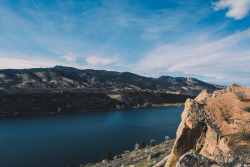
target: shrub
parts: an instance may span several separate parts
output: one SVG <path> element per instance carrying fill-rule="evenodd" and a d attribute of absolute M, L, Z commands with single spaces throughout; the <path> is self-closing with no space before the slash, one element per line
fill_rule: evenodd
<path fill-rule="evenodd" d="M 240 101 L 245 101 L 246 95 L 246 93 L 242 91 L 237 91 L 239 92 L 235 92 L 235 94 L 238 98 Z"/>
<path fill-rule="evenodd" d="M 102 155 L 101 160 L 105 160 L 109 161 L 113 159 L 113 153 L 110 151 L 108 151 Z"/>
<path fill-rule="evenodd" d="M 247 112 L 250 112 L 250 106 L 246 107 L 243 109 L 243 110 Z"/>
<path fill-rule="evenodd" d="M 228 144 L 232 151 L 233 157 L 237 157 L 237 158 L 242 160 L 243 161 L 248 159 L 249 157 L 249 153 L 250 147 L 248 143 L 249 143 L 250 139 L 250 132 L 244 127 L 243 126 L 241 132 L 236 133 L 231 135 L 231 138 Z M 244 143 L 246 144 L 241 144 Z"/>
<path fill-rule="evenodd" d="M 240 85 L 233 83 L 229 86 L 234 87 L 240 87 Z"/>
<path fill-rule="evenodd" d="M 153 147 L 155 146 L 155 140 L 151 140 L 150 142 L 150 146 Z"/>
<path fill-rule="evenodd" d="M 146 147 L 146 143 L 145 140 L 141 140 L 139 144 L 139 149 L 144 149 Z"/>

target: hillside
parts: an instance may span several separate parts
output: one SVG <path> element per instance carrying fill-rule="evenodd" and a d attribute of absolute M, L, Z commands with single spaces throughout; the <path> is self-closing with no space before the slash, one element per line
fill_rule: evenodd
<path fill-rule="evenodd" d="M 147 167 L 151 167 L 160 162 L 163 158 L 171 153 L 171 149 L 174 143 L 174 140 L 167 140 L 155 146 L 146 146 L 146 148 L 142 149 L 136 149 L 132 151 L 125 150 L 123 154 L 117 155 L 113 158 L 115 159 L 111 161 L 106 161 L 104 160 L 101 162 L 93 164 L 90 163 L 85 165 L 83 164 L 79 166 L 82 167 Z"/>
<path fill-rule="evenodd" d="M 206 89 L 212 91 L 221 87 L 206 83 L 193 78 L 174 77 L 164 76 L 157 78 L 150 78 L 137 75 L 132 73 L 126 72 L 121 73 L 119 72 L 99 70 L 81 70 L 70 67 L 57 66 L 53 68 L 43 68 L 27 69 L 13 70 L 15 69 L 0 70 L 0 116 L 37 115 L 56 113 L 71 113 L 76 112 L 99 111 L 127 109 L 135 108 L 154 107 L 179 106 L 184 104 L 186 98 L 194 98 L 201 90 Z"/>
<path fill-rule="evenodd" d="M 85 90 L 92 89 L 103 90 L 116 92 L 125 91 L 145 91 L 150 92 L 173 93 L 192 95 L 197 95 L 204 89 L 212 91 L 223 88 L 223 87 L 211 84 L 192 78 L 162 76 L 158 78 L 154 78 L 146 77 L 127 72 L 119 72 L 100 70 L 92 70 L 88 69 L 84 70 L 80 70 L 72 67 L 55 66 L 54 68 L 45 68 L 23 69 L 18 70 L 12 69 L 0 70 L 0 90 L 6 90 L 29 89 L 87 89 Z"/>
<path fill-rule="evenodd" d="M 119 94 L 109 94 L 102 92 L 88 91 L 76 89 L 72 90 L 46 90 L 39 89 L 38 91 L 28 90 L 23 91 L 3 92 L 0 93 L 0 117 L 7 116 L 32 115 L 40 115 L 49 114 L 64 113 L 85 112 L 114 110 L 129 109 L 134 108 L 157 107 L 174 106 L 178 106 L 182 105 L 187 98 L 194 97 L 189 95 L 173 94 L 160 93 L 144 92 L 122 92 Z"/>

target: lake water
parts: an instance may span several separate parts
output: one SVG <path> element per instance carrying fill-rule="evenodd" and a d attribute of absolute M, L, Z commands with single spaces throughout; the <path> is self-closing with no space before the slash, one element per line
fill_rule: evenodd
<path fill-rule="evenodd" d="M 181 114 L 184 108 L 182 107 L 170 107 L 166 108 L 154 108 L 119 111 L 82 113 L 63 115 L 54 115 L 34 117 L 4 118 L 0 119 L 0 167 L 66 167 L 70 161 L 77 167 L 81 164 L 100 161 L 101 155 L 108 150 L 118 155 L 126 150 L 133 150 L 136 143 L 143 139 L 149 144 L 150 139 L 155 139 L 156 144 L 164 141 L 164 136 L 169 136 L 175 138 L 176 131 L 181 120 Z"/>

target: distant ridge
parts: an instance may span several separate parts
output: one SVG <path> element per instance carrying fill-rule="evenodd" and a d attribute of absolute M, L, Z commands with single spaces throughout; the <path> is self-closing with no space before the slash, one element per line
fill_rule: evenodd
<path fill-rule="evenodd" d="M 96 70 L 88 69 L 82 70 L 72 67 L 56 66 L 52 68 L 42 68 L 20 69 L 8 69 L 0 70 L 0 90 L 30 89 L 103 89 L 116 92 L 123 91 L 140 91 L 172 93 L 195 95 L 199 94 L 202 90 L 206 89 L 212 91 L 223 88 L 225 87 L 204 82 L 194 78 L 174 77 L 166 76 L 162 76 L 158 78 L 154 78 L 141 76 L 133 73 L 127 72 L 121 72 L 100 70 Z"/>

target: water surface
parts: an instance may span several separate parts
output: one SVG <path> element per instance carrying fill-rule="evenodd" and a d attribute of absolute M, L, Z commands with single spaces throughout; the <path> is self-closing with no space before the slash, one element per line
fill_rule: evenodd
<path fill-rule="evenodd" d="M 5 118 L 0 119 L 0 166 L 3 167 L 62 167 L 66 167 L 69 162 L 73 163 L 77 166 L 87 163 L 100 161 L 100 157 L 105 151 L 110 150 L 115 154 L 119 154 L 126 150 L 133 150 L 136 143 L 143 139 L 149 144 L 150 139 L 155 139 L 156 144 L 162 142 L 167 135 L 175 139 L 175 134 L 181 119 L 181 114 L 184 107 L 169 107 L 165 108 L 154 108 L 119 111 L 82 113 L 63 115 L 53 115 L 37 117 Z"/>

